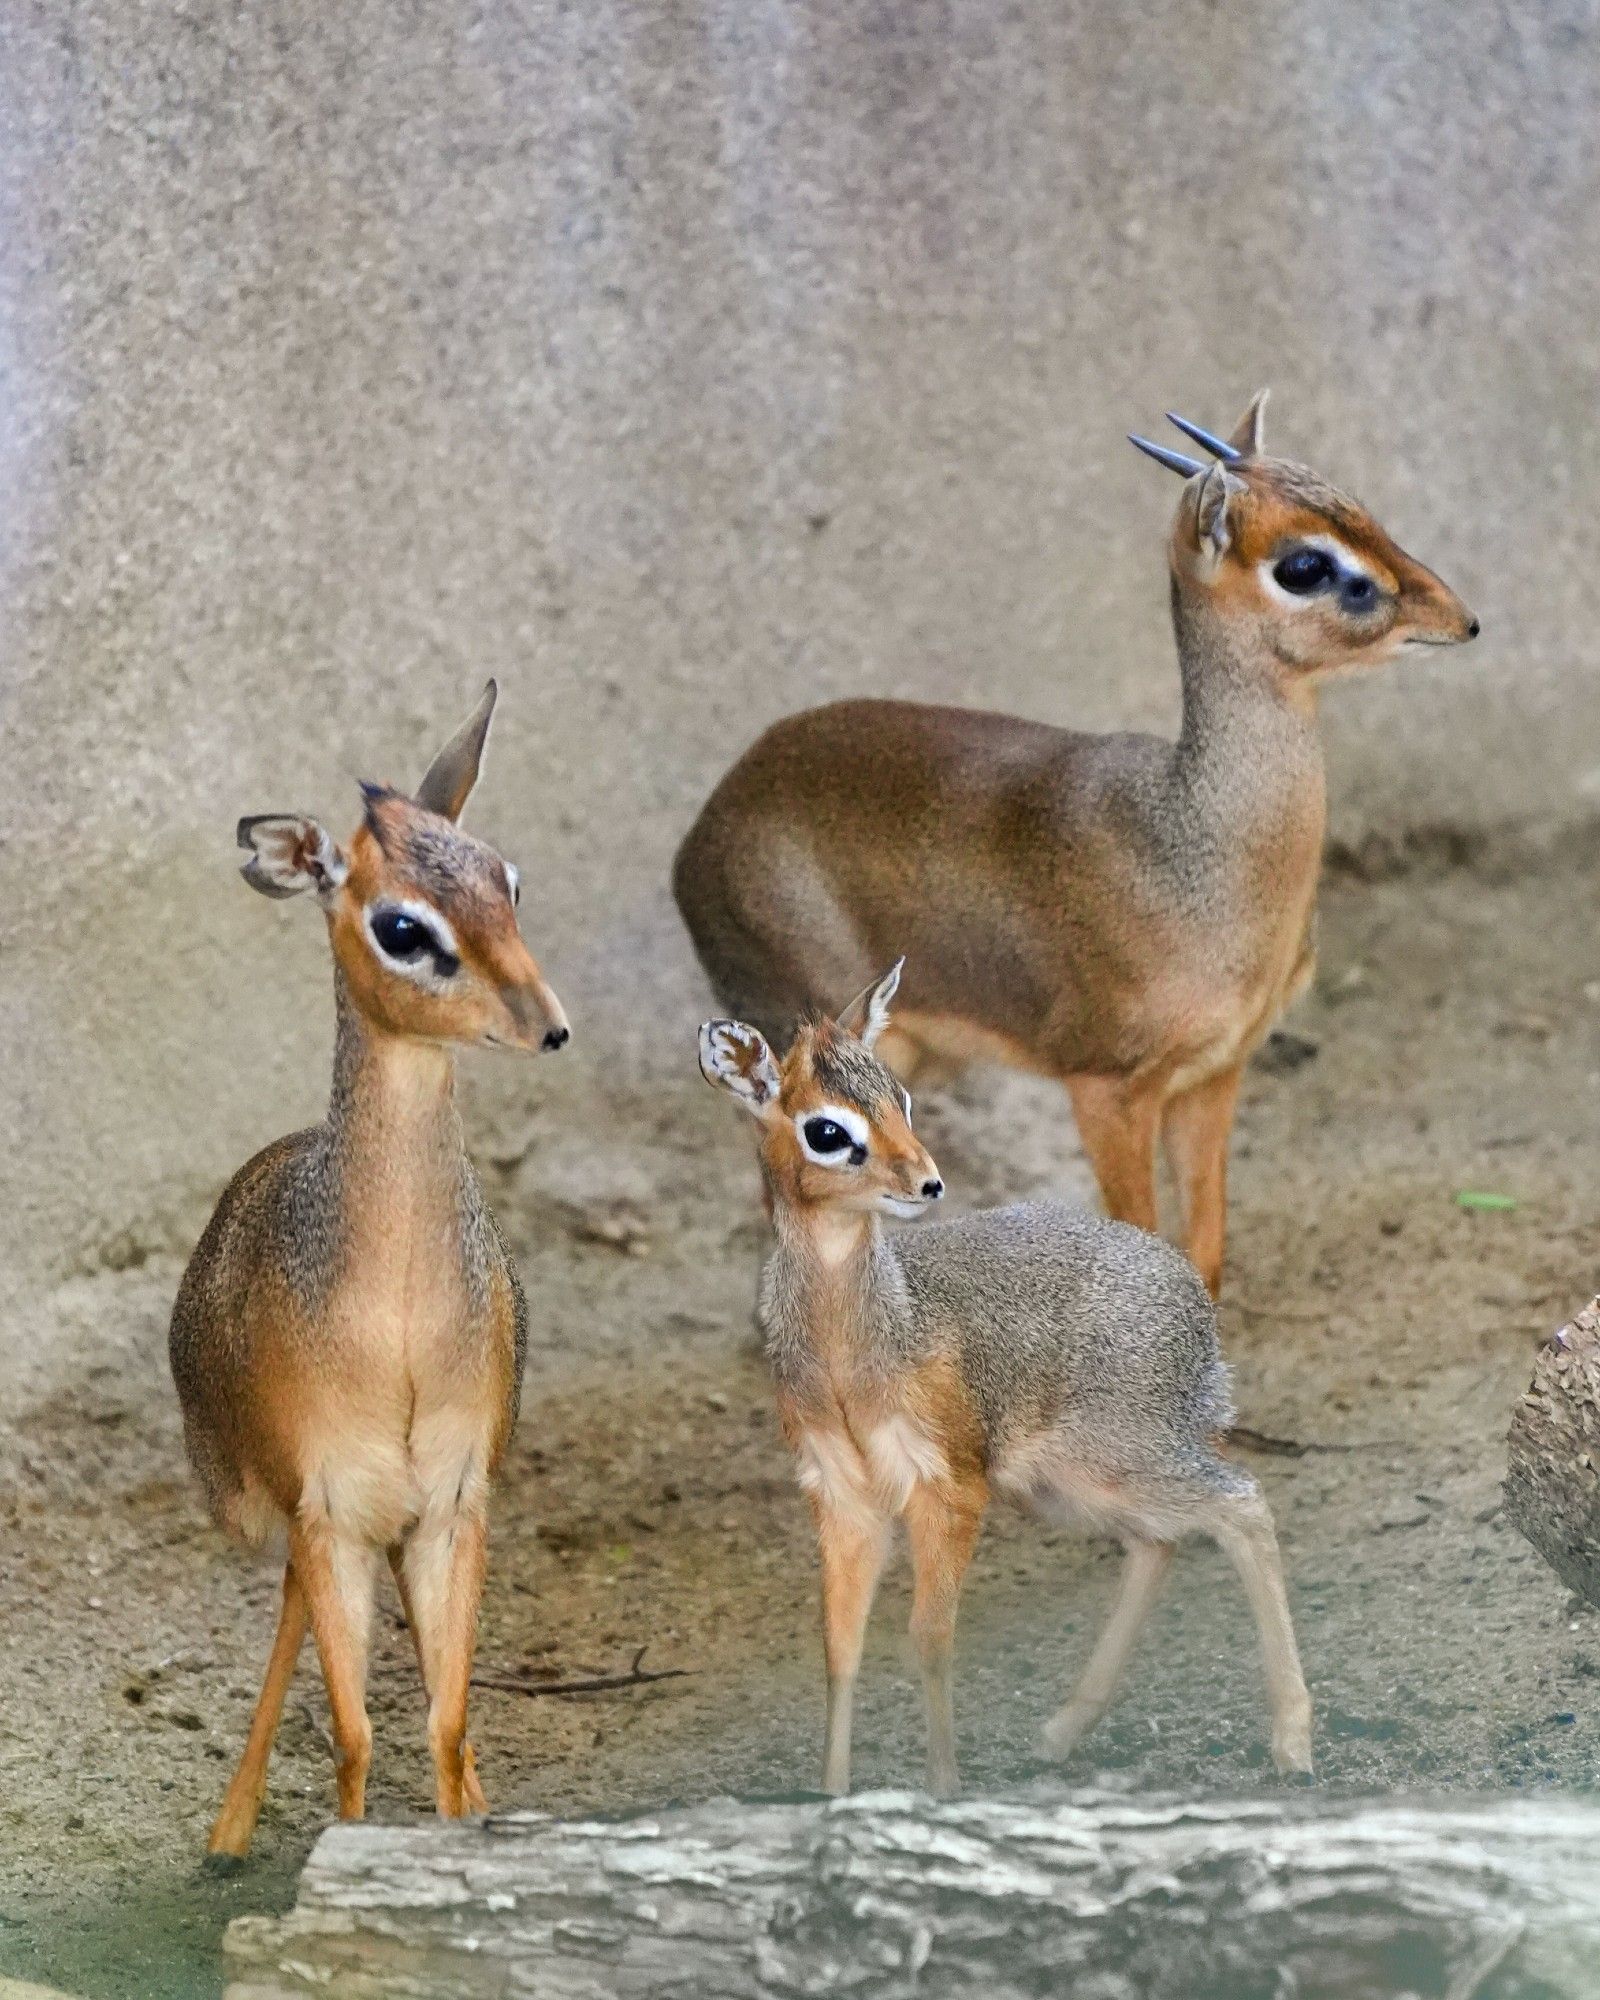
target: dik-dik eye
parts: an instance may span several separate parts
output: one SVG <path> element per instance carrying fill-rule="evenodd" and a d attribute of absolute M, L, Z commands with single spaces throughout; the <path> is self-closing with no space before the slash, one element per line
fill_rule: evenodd
<path fill-rule="evenodd" d="M 1308 596 L 1324 589 L 1332 582 L 1338 573 L 1335 561 L 1325 550 L 1310 546 L 1303 546 L 1292 550 L 1277 560 L 1272 572 L 1274 579 L 1280 586 L 1294 594 Z"/>
<path fill-rule="evenodd" d="M 836 1167 L 864 1165 L 868 1155 L 868 1129 L 865 1120 L 855 1113 L 835 1106 L 796 1119 L 801 1145 L 808 1157 L 818 1164 Z"/>
<path fill-rule="evenodd" d="M 366 913 L 369 932 L 375 945 L 399 970 L 422 971 L 448 978 L 458 970 L 460 961 L 453 948 L 453 940 L 446 940 L 430 921 L 416 913 L 402 908 L 381 906 Z"/>

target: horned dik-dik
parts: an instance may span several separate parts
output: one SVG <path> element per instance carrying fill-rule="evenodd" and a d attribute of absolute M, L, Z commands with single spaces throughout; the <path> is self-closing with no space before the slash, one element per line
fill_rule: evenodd
<path fill-rule="evenodd" d="M 758 1308 L 782 1420 L 820 1540 L 828 1697 L 824 1787 L 849 1788 L 852 1703 L 866 1621 L 896 1519 L 905 1519 L 914 1572 L 912 1631 L 920 1654 L 928 1718 L 928 1786 L 939 1794 L 956 1787 L 950 1662 L 958 1595 L 991 1495 L 1119 1538 L 1128 1550 L 1118 1597 L 1075 1693 L 1045 1729 L 1046 1750 L 1065 1756 L 1107 1709 L 1179 1538 L 1193 1530 L 1212 1535 L 1238 1567 L 1259 1631 L 1271 1704 L 1271 1752 L 1281 1772 L 1309 1772 L 1311 1721 L 1270 1513 L 1255 1482 L 1216 1449 L 1233 1416 L 1211 1302 L 1192 1268 L 1175 1248 L 1136 1228 L 1050 1202 L 1005 1208 L 884 1236 L 881 1217 L 921 1217 L 944 1192 L 938 1168 L 912 1130 L 910 1097 L 871 1050 L 887 1034 L 898 966 L 835 1021 L 807 1016 L 781 1060 L 754 1026 L 720 1019 L 701 1027 L 701 1070 L 756 1117 L 774 1232 Z"/>
<path fill-rule="evenodd" d="M 1215 464 L 1134 440 L 1185 479 L 1167 550 L 1184 711 L 1177 742 L 1136 734 L 1084 735 L 1009 716 L 894 701 L 851 700 L 800 714 L 772 726 L 718 784 L 677 854 L 674 894 L 720 1003 L 782 1047 L 806 1008 L 836 1005 L 897 950 L 912 968 L 883 1057 L 906 1083 L 977 1058 L 1063 1079 L 1109 1214 L 1156 1228 L 1155 1146 L 1162 1137 L 1182 1201 L 1184 1242 L 1214 1295 L 1223 1267 L 1227 1151 L 1243 1063 L 1310 978 L 1326 802 L 1315 693 L 1323 676 L 1382 663 L 1403 647 L 1451 644 L 1476 636 L 1477 622 L 1440 579 L 1400 549 L 1367 511 L 1300 465 L 1264 454 L 1261 395 L 1227 441 L 1182 423 Z"/>
<path fill-rule="evenodd" d="M 323 909 L 334 961 L 336 1037 L 328 1117 L 258 1153 L 231 1181 L 195 1251 L 176 1300 L 169 1344 L 189 1453 L 217 1522 L 250 1543 L 283 1526 L 288 1546 L 279 1626 L 246 1746 L 210 1838 L 213 1854 L 244 1855 L 258 1816 L 273 1739 L 308 1621 L 320 1656 L 331 1712 L 341 1818 L 361 1817 L 372 1741 L 364 1691 L 377 1559 L 388 1553 L 429 1699 L 428 1734 L 441 1814 L 484 1809 L 465 1714 L 485 1560 L 488 1486 L 517 1416 L 527 1316 L 515 1270 L 465 1154 L 453 1096 L 453 1043 L 548 1051 L 568 1041 L 566 1017 L 518 932 L 516 869 L 456 825 L 477 777 L 496 692 L 492 680 L 474 714 L 433 762 L 414 796 L 368 784 L 363 822 L 343 848 L 313 818 L 279 813 L 240 821 L 245 881 L 272 898 L 311 892 Z"/>

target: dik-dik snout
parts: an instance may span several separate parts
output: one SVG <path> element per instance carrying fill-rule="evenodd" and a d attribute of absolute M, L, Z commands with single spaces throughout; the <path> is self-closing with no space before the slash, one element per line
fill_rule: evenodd
<path fill-rule="evenodd" d="M 477 777 L 495 695 L 492 681 L 473 716 L 435 761 L 414 798 L 386 785 L 364 784 L 365 815 L 359 828 L 342 849 L 318 823 L 300 815 L 257 816 L 240 822 L 239 841 L 253 853 L 243 872 L 253 886 L 274 897 L 312 889 L 324 908 L 336 961 L 357 1010 L 383 1032 L 410 1039 L 540 1052 L 560 1049 L 571 1037 L 564 1010 L 522 938 L 516 917 L 521 885 L 516 867 L 455 824 Z"/>
<path fill-rule="evenodd" d="M 911 1128 L 911 1097 L 887 1068 L 869 1050 L 888 1020 L 888 1008 L 899 982 L 902 960 L 847 1008 L 836 1023 L 821 1016 L 804 1021 L 781 1064 L 758 1031 L 739 1021 L 710 1021 L 700 1029 L 700 1066 L 708 1081 L 730 1093 L 762 1123 L 761 1159 L 768 1186 L 795 1207 L 918 1218 L 943 1196 L 944 1184 L 936 1164 Z"/>
<path fill-rule="evenodd" d="M 1177 426 L 1216 457 L 1211 465 L 1135 437 L 1135 444 L 1186 478 L 1168 550 L 1179 609 L 1200 620 L 1223 619 L 1238 633 L 1251 629 L 1264 656 L 1292 674 L 1309 676 L 1380 664 L 1406 645 L 1455 645 L 1478 636 L 1479 622 L 1443 580 L 1399 547 L 1367 510 L 1300 464 L 1264 455 L 1262 439 L 1263 390 L 1226 440 L 1174 416 Z"/>

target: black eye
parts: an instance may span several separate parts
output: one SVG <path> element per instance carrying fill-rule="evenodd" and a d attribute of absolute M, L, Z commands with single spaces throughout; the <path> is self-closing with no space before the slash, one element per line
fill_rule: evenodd
<path fill-rule="evenodd" d="M 833 1154 L 849 1148 L 853 1143 L 849 1134 L 835 1121 L 821 1116 L 808 1119 L 803 1128 L 806 1141 L 813 1151 L 820 1154 Z"/>
<path fill-rule="evenodd" d="M 413 958 L 431 949 L 435 941 L 430 931 L 418 920 L 402 912 L 389 910 L 380 912 L 372 919 L 372 932 L 380 947 L 391 957 L 402 960 Z"/>
<path fill-rule="evenodd" d="M 392 909 L 380 909 L 371 915 L 370 924 L 373 937 L 386 956 L 399 963 L 414 963 L 427 954 L 433 959 L 435 970 L 444 977 L 451 977 L 459 968 L 459 960 L 445 948 L 437 935 L 427 923 L 403 911 Z"/>
<path fill-rule="evenodd" d="M 1282 587 L 1298 595 L 1310 595 L 1326 587 L 1336 575 L 1336 565 L 1326 551 L 1311 547 L 1299 547 L 1280 558 L 1274 567 L 1273 576 Z"/>

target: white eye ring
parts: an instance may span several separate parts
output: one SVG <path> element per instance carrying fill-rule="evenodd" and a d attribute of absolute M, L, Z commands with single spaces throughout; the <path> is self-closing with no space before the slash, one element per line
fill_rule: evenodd
<path fill-rule="evenodd" d="M 434 952 L 460 961 L 460 953 L 453 930 L 439 911 L 427 903 L 410 899 L 387 897 L 363 909 L 363 929 L 369 945 L 385 969 L 431 992 L 444 992 L 448 985 L 435 966 Z M 431 941 L 431 949 L 427 955 L 409 959 L 396 959 L 380 943 L 374 929 L 374 917 L 380 913 L 407 916 L 424 929 Z"/>
<path fill-rule="evenodd" d="M 807 1158 L 817 1165 L 836 1168 L 857 1164 L 851 1157 L 855 1151 L 865 1152 L 869 1149 L 870 1127 L 860 1113 L 848 1108 L 830 1104 L 825 1104 L 795 1116 L 794 1125 L 800 1145 Z M 817 1151 L 806 1136 L 806 1126 L 816 1119 L 825 1119 L 841 1128 L 851 1141 L 850 1146 L 831 1152 Z"/>

